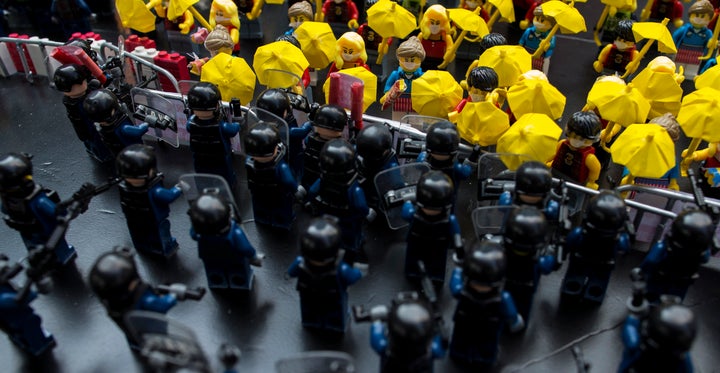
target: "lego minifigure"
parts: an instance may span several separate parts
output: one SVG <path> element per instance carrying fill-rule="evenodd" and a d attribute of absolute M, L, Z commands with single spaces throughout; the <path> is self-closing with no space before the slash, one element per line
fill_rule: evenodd
<path fill-rule="evenodd" d="M 411 97 L 412 81 L 423 75 L 423 69 L 420 67 L 426 56 L 425 50 L 417 37 L 413 36 L 401 43 L 396 50 L 396 55 L 399 65 L 398 69 L 392 72 L 387 79 L 384 90 L 384 95 L 379 101 L 383 107 L 392 104 L 393 116 L 402 115 L 414 112 L 412 106 Z"/>
<path fill-rule="evenodd" d="M 526 29 L 519 41 L 519 45 L 523 46 L 531 55 L 541 46 L 541 42 L 545 40 L 556 22 L 554 18 L 544 15 L 542 9 L 542 5 L 537 5 L 533 12 L 533 25 Z M 541 70 L 547 75 L 549 70 L 550 60 L 555 47 L 555 36 L 553 35 L 550 40 L 548 47 L 541 56 L 532 60 L 532 65 L 534 69 Z"/>
<path fill-rule="evenodd" d="M 679 0 L 650 0 L 643 9 L 640 16 L 640 21 L 645 21 L 649 20 L 657 22 L 661 21 L 665 18 L 668 18 L 673 24 L 675 28 L 680 28 L 683 24 L 683 19 L 682 19 L 684 10 L 682 2 Z"/>
<path fill-rule="evenodd" d="M 232 53 L 236 53 L 239 52 L 239 35 L 240 23 L 237 5 L 231 0 L 212 0 L 208 21 L 210 26 L 214 29 L 217 25 L 221 25 L 225 27 L 230 35 L 233 45 Z"/>
<path fill-rule="evenodd" d="M 675 162 L 675 164 L 672 168 L 659 178 L 648 178 L 642 175 L 634 175 L 629 172 L 626 167 L 624 168 L 620 185 L 634 184 L 645 185 L 649 185 L 660 188 L 665 188 L 675 190 L 679 190 L 678 180 L 680 176 L 679 162 Z M 678 141 L 680 137 L 680 125 L 672 114 L 666 112 L 666 114 L 652 119 L 647 123 L 658 125 L 666 129 L 667 133 L 674 142 Z"/>
<path fill-rule="evenodd" d="M 148 131 L 149 127 L 148 123 L 143 123 L 137 126 L 133 125 L 127 114 L 123 110 L 116 95 L 107 89 L 100 89 L 89 93 L 86 97 L 83 103 L 83 108 L 89 119 L 99 124 L 99 131 L 102 141 L 115 157 L 126 147 L 135 144 L 142 144 L 142 136 Z"/>
<path fill-rule="evenodd" d="M 260 266 L 261 260 L 240 226 L 232 216 L 230 204 L 213 194 L 203 194 L 190 203 L 190 208 L 188 212 L 192 225 L 190 232 L 192 239 L 198 242 L 198 255 L 204 265 L 209 289 L 235 289 L 250 290 L 253 284 L 254 274 L 251 265 Z"/>
<path fill-rule="evenodd" d="M 573 229 L 567 236 L 564 251 L 570 256 L 568 268 L 563 281 L 561 291 L 564 300 L 585 301 L 599 306 L 603 301 L 615 262 L 617 252 L 627 252 L 630 248 L 630 235 L 625 231 L 628 217 L 624 200 L 612 191 L 602 191 L 597 195 L 591 198 L 586 209 L 582 225 Z"/>
<path fill-rule="evenodd" d="M 29 304 L 37 298 L 37 293 L 31 290 L 27 296 L 17 299 L 20 291 L 16 284 L 10 280 L 23 269 L 18 265 L 10 265 L 9 260 L 4 254 L 0 254 L 0 326 L 16 346 L 29 354 L 35 356 L 39 356 L 55 348 L 56 343 L 53 336 L 41 326 L 42 321 Z"/>
<path fill-rule="evenodd" d="M 165 31 L 175 31 L 184 34 L 188 34 L 194 27 L 195 21 L 194 17 L 189 9 L 186 9 L 181 15 L 174 19 L 167 18 L 167 14 L 168 8 L 172 2 L 167 0 L 151 0 L 147 2 L 146 6 L 152 6 L 153 9 L 158 17 L 164 19 Z M 171 1 L 173 2 L 177 1 L 175 0 Z"/>
<path fill-rule="evenodd" d="M 342 248 L 346 250 L 345 258 L 348 263 L 353 263 L 357 260 L 362 263 L 368 263 L 362 246 L 364 238 L 362 223 L 366 218 L 371 219 L 375 210 L 370 210 L 366 202 L 365 195 L 358 182 L 357 168 L 354 148 L 346 140 L 339 138 L 326 142 L 319 154 L 320 177 L 309 189 L 308 198 L 314 205 L 319 213 L 331 215 L 337 217 L 342 239 Z"/>
<path fill-rule="evenodd" d="M 461 268 L 456 268 L 453 273 L 449 285 L 451 293 L 458 301 L 454 316 L 454 326 L 449 348 L 451 358 L 475 368 L 491 368 L 498 358 L 500 336 L 505 323 L 513 333 L 524 329 L 524 320 L 517 312 L 512 295 L 504 289 L 506 266 L 506 258 L 501 245 L 489 240 L 474 244 L 466 254 Z"/>
<path fill-rule="evenodd" d="M 57 219 L 58 211 L 57 205 L 60 201 L 56 193 L 35 183 L 33 179 L 33 166 L 30 158 L 24 155 L 15 153 L 8 153 L 0 157 L 0 197 L 3 216 L 7 225 L 19 232 L 28 251 L 46 243 L 59 223 Z M 56 260 L 58 264 L 65 265 L 78 256 L 73 246 L 68 244 L 63 237 L 58 243 L 55 249 Z"/>
<path fill-rule="evenodd" d="M 637 7 L 637 0 L 631 0 L 623 3 L 621 7 L 617 7 L 606 4 L 604 9 L 594 29 L 594 38 L 597 45 L 599 47 L 604 43 L 612 43 L 618 38 L 618 26 L 621 21 L 634 21 L 636 18 L 634 14 Z"/>
<path fill-rule="evenodd" d="M 300 176 L 301 183 L 307 190 L 320 176 L 320 152 L 323 147 L 329 140 L 341 138 L 344 131 L 347 125 L 348 117 L 344 109 L 336 105 L 322 105 L 315 113 L 311 121 L 313 132 L 305 139 L 303 159 L 303 170 Z"/>
<path fill-rule="evenodd" d="M 557 222 L 560 208 L 558 201 L 549 198 L 552 187 L 552 175 L 550 169 L 545 165 L 540 162 L 534 161 L 526 161 L 516 170 L 514 192 L 504 191 L 501 195 L 498 201 L 498 205 L 503 206 L 508 206 L 512 205 L 521 206 L 532 206 L 543 212 L 546 218 L 550 222 Z"/>
<path fill-rule="evenodd" d="M 375 176 L 380 172 L 398 166 L 399 164 L 393 145 L 393 140 L 392 135 L 385 125 L 378 124 L 366 126 L 359 132 L 356 138 L 356 145 L 358 165 L 358 171 L 360 178 L 360 186 L 364 191 L 367 199 L 368 205 L 376 209 L 379 207 L 379 197 L 375 185 Z"/>
<path fill-rule="evenodd" d="M 407 278 L 418 279 L 423 275 L 416 264 L 421 260 L 425 265 L 427 274 L 434 284 L 444 284 L 448 248 L 453 248 L 462 255 L 463 243 L 459 224 L 456 217 L 452 212 L 452 208 L 455 198 L 455 192 L 453 182 L 447 175 L 440 171 L 430 171 L 421 176 L 416 187 L 416 204 L 406 200 L 402 212 L 402 217 L 410 223 L 408 232 L 404 270 Z"/>
<path fill-rule="evenodd" d="M 116 167 L 119 175 L 123 180 L 119 183 L 120 200 L 134 248 L 142 252 L 158 254 L 168 257 L 174 255 L 178 248 L 178 243 L 171 235 L 170 231 L 169 212 L 169 205 L 182 195 L 182 191 L 177 185 L 167 189 L 163 185 L 164 176 L 157 171 L 157 161 L 153 148 L 145 145 L 132 145 L 122 150 L 116 159 Z"/>
<path fill-rule="evenodd" d="M 335 58 L 328 71 L 328 75 L 341 70 L 356 67 L 363 67 L 370 71 L 369 67 L 366 63 L 368 57 L 365 48 L 365 43 L 361 35 L 355 32 L 345 32 L 337 41 Z"/>
<path fill-rule="evenodd" d="M 198 173 L 209 173 L 221 176 L 227 181 L 231 188 L 235 187 L 236 181 L 231 144 L 231 138 L 238 134 L 240 127 L 238 123 L 228 122 L 224 117 L 221 105 L 221 94 L 216 85 L 206 82 L 202 82 L 193 86 L 187 94 L 187 104 L 192 113 L 187 122 L 187 131 L 190 136 L 190 149 L 193 156 L 194 169 Z"/>
<path fill-rule="evenodd" d="M 247 171 L 248 187 L 251 193 L 254 218 L 256 223 L 289 230 L 294 219 L 293 204 L 296 195 L 301 201 L 305 195 L 305 189 L 297 182 L 285 160 L 286 147 L 281 141 L 280 135 L 277 129 L 269 123 L 259 122 L 250 128 L 244 140 L 244 148 L 247 155 L 245 166 Z"/>
<path fill-rule="evenodd" d="M 479 66 L 479 58 L 486 50 L 499 45 L 506 45 L 508 44 L 507 40 L 504 35 L 499 33 L 495 33 L 491 32 L 483 37 L 479 42 L 478 58 L 472 61 L 466 70 L 465 79 L 461 80 L 460 84 L 464 89 L 468 90 L 467 84 L 467 80 L 470 74 L 473 69 Z"/>
<path fill-rule="evenodd" d="M 303 22 L 308 21 L 313 21 L 314 17 L 312 6 L 308 1 L 303 0 L 295 3 L 289 6 L 287 14 L 289 19 L 289 29 L 284 33 L 287 35 L 291 35 Z"/>
<path fill-rule="evenodd" d="M 548 233 L 550 227 L 543 213 L 535 207 L 527 206 L 521 206 L 510 212 L 504 224 L 503 239 L 503 244 L 507 261 L 506 280 L 505 290 L 513 296 L 518 312 L 528 324 L 535 293 L 540 281 L 540 276 L 549 274 L 557 268 L 557 259 L 545 251 L 548 244 Z"/>
<path fill-rule="evenodd" d="M 635 39 L 632 29 L 633 21 L 628 19 L 624 19 L 619 21 L 615 29 L 615 38 L 612 43 L 605 46 L 599 54 L 597 60 L 592 64 L 596 72 L 601 73 L 605 72 L 611 74 L 617 73 L 622 75 L 626 72 L 626 68 L 628 64 L 638 58 L 639 54 L 635 47 Z"/>
<path fill-rule="evenodd" d="M 698 162 L 703 162 L 698 172 L 707 180 L 700 185 L 704 195 L 713 198 L 720 199 L 720 173 L 718 172 L 720 169 L 720 142 L 716 142 L 714 143 L 709 143 L 707 148 L 693 152 L 688 159 Z M 686 156 L 687 150 L 683 150 L 682 157 Z"/>
<path fill-rule="evenodd" d="M 688 13 L 688 23 L 676 29 L 673 33 L 673 40 L 678 51 L 675 57 L 676 64 L 683 67 L 685 76 L 691 79 L 697 75 L 702 61 L 698 58 L 706 54 L 711 42 L 716 44 L 718 41 L 713 39 L 713 32 L 707 27 L 714 14 L 714 9 L 711 3 L 706 0 L 699 0 L 690 6 Z"/>
<path fill-rule="evenodd" d="M 418 155 L 417 162 L 427 162 L 433 170 L 440 170 L 450 177 L 457 192 L 458 184 L 468 178 L 472 172 L 472 168 L 467 164 L 458 162 L 457 157 L 460 138 L 456 126 L 447 121 L 440 121 L 433 124 L 429 127 L 425 141 L 425 150 Z"/>
<path fill-rule="evenodd" d="M 332 23 L 347 24 L 348 29 L 356 30 L 359 26 L 358 22 L 359 12 L 357 6 L 352 0 L 326 0 L 322 6 L 321 21 Z"/>
<path fill-rule="evenodd" d="M 451 122 L 456 123 L 460 114 L 468 102 L 481 102 L 486 101 L 488 97 L 494 90 L 498 88 L 499 79 L 497 74 L 492 68 L 485 66 L 479 66 L 472 69 L 467 76 L 466 84 L 468 93 L 468 97 L 462 99 L 452 112 L 448 113 L 448 118 Z M 499 105 L 494 97 L 490 99 L 498 106 Z"/>
<path fill-rule="evenodd" d="M 221 53 L 232 54 L 232 50 L 234 45 L 231 37 L 227 29 L 222 25 L 217 25 L 213 31 L 208 34 L 204 41 L 204 45 L 206 49 L 210 54 L 210 58 L 198 58 L 192 61 L 187 65 L 192 74 L 201 75 L 202 71 L 202 66 L 212 58 Z"/>
<path fill-rule="evenodd" d="M 425 12 L 420 20 L 419 25 L 421 31 L 418 37 L 426 53 L 426 57 L 422 62 L 421 66 L 423 71 L 434 70 L 444 61 L 452 62 L 455 56 L 445 55 L 449 47 L 453 44 L 452 37 L 452 31 L 449 18 L 447 14 L 447 10 L 443 5 L 436 4 L 429 7 Z"/>
<path fill-rule="evenodd" d="M 575 112 L 566 125 L 566 138 L 558 143 L 555 156 L 549 164 L 553 171 L 559 173 L 562 177 L 593 189 L 598 189 L 597 181 L 599 177 L 601 169 L 600 163 L 595 155 L 595 150 L 592 145 L 599 140 L 601 129 L 600 118 L 593 112 Z"/>
<path fill-rule="evenodd" d="M 486 2 L 485 0 L 460 0 L 459 8 L 466 9 L 471 11 L 475 11 L 478 7 L 482 7 L 479 12 L 479 16 L 486 22 L 490 21 L 490 17 L 488 12 L 485 8 Z"/>
<path fill-rule="evenodd" d="M 647 297 L 649 301 L 655 302 L 664 294 L 676 296 L 683 300 L 690 286 L 698 276 L 699 266 L 708 262 L 714 237 L 715 227 L 709 215 L 699 210 L 687 210 L 682 212 L 673 220 L 670 231 L 663 239 L 655 243 L 639 267 L 646 278 L 647 284 Z"/>
<path fill-rule="evenodd" d="M 83 109 L 83 102 L 89 91 L 88 82 L 90 75 L 89 71 L 83 66 L 75 64 L 67 64 L 59 67 L 55 72 L 53 79 L 56 89 L 64 93 L 63 102 L 66 109 L 67 116 L 71 123 L 79 140 L 83 142 L 87 153 L 99 162 L 104 163 L 110 162 L 115 159 L 103 142 L 95 126 L 93 121 L 89 119 Z"/>
<path fill-rule="evenodd" d="M 340 254 L 341 238 L 340 228 L 330 220 L 322 218 L 314 218 L 302 233 L 299 239 L 300 254 L 287 270 L 289 276 L 297 278 L 297 289 L 300 294 L 302 325 L 307 328 L 311 328 L 340 333 L 346 332 L 349 316 L 347 288 L 361 279 L 362 273 L 357 269 L 343 262 Z"/>

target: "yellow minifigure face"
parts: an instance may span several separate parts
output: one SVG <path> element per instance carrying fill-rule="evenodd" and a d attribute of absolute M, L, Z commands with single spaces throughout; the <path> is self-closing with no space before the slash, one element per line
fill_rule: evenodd
<path fill-rule="evenodd" d="M 689 16 L 689 21 L 693 27 L 697 29 L 706 27 L 708 26 L 711 19 L 712 14 L 702 13 L 704 14 L 694 13 L 690 13 Z"/>
<path fill-rule="evenodd" d="M 568 132 L 567 137 L 570 146 L 574 149 L 579 149 L 591 146 L 594 142 L 593 140 L 585 138 L 573 132 Z"/>
<path fill-rule="evenodd" d="M 420 64 L 419 58 L 415 57 L 416 56 L 413 56 L 409 57 L 401 57 L 399 60 L 399 64 L 402 69 L 406 72 L 412 72 L 416 71 Z"/>
<path fill-rule="evenodd" d="M 309 20 L 303 15 L 299 15 L 297 16 L 293 16 L 289 17 L 291 23 L 288 25 L 294 29 L 296 29 L 304 22 Z"/>
<path fill-rule="evenodd" d="M 533 20 L 533 24 L 537 31 L 543 32 L 548 30 L 552 28 L 552 25 L 548 18 L 544 17 L 545 16 L 537 15 L 539 16 L 534 16 Z"/>

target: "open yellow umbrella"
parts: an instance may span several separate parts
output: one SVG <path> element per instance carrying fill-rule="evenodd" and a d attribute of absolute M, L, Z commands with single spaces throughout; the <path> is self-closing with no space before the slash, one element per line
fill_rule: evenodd
<path fill-rule="evenodd" d="M 624 132 L 620 134 L 610 148 L 613 162 L 624 165 L 634 177 L 657 178 L 661 177 L 676 165 L 674 142 L 664 127 L 654 124 L 632 124 L 626 128 Z"/>
<path fill-rule="evenodd" d="M 683 99 L 677 120 L 686 136 L 693 138 L 685 154 L 687 154 L 683 160 L 681 166 L 681 171 L 683 176 L 687 176 L 687 170 L 692 159 L 692 154 L 697 148 L 702 140 L 713 143 L 720 142 L 720 105 L 720 90 L 709 87 L 704 87 L 686 95 Z"/>
<path fill-rule="evenodd" d="M 130 28 L 145 33 L 155 30 L 155 15 L 147 9 L 145 3 L 141 0 L 115 0 L 115 6 L 123 27 L 126 28 Z"/>
<path fill-rule="evenodd" d="M 524 74 L 525 78 L 510 87 L 507 94 L 507 100 L 511 110 L 516 117 L 522 117 L 524 114 L 535 113 L 545 114 L 554 119 L 558 119 L 562 116 L 566 102 L 566 98 L 557 88 L 550 84 L 545 75 L 538 71 L 540 74 L 528 76 Z"/>
<path fill-rule="evenodd" d="M 296 82 L 290 81 L 291 75 L 276 74 L 271 70 L 277 70 L 286 71 L 296 76 L 302 76 L 309 63 L 300 49 L 286 41 L 278 41 L 257 48 L 253 60 L 253 67 L 260 83 L 270 88 L 286 88 L 292 86 Z"/>
<path fill-rule="evenodd" d="M 678 53 L 671 34 L 666 26 L 669 20 L 666 18 L 661 22 L 635 22 L 632 27 L 634 37 L 637 44 L 644 39 L 648 40 L 638 54 L 637 58 L 630 62 L 626 67 L 626 71 L 622 78 L 624 79 L 628 76 L 636 71 L 642 59 L 647 53 L 655 41 L 657 41 L 657 48 L 659 52 L 669 54 Z"/>
<path fill-rule="evenodd" d="M 675 74 L 675 64 L 668 58 L 664 56 L 659 56 L 649 63 L 648 66 L 635 76 L 631 82 L 636 89 L 649 101 L 651 108 L 648 117 L 653 118 L 669 112 L 676 117 L 680 108 L 680 103 L 682 98 L 683 90 L 677 78 L 683 74 Z"/>
<path fill-rule="evenodd" d="M 294 34 L 301 46 L 301 48 L 311 67 L 317 69 L 322 69 L 328 66 L 334 60 L 336 52 L 336 43 L 337 41 L 329 24 L 324 22 L 317 22 L 305 21 L 295 30 Z"/>
<path fill-rule="evenodd" d="M 463 109 L 458 116 L 457 128 L 461 137 L 472 144 L 477 144 L 483 146 L 487 146 L 496 144 L 498 140 L 509 128 L 509 119 L 508 115 L 489 101 L 481 102 L 467 102 Z"/>
<path fill-rule="evenodd" d="M 558 140 L 563 131 L 551 118 L 544 114 L 525 114 L 516 121 L 498 140 L 496 149 L 498 153 L 506 153 L 500 156 L 504 164 L 511 170 L 517 169 L 524 161 L 533 160 L 545 163 L 555 155 Z"/>
<path fill-rule="evenodd" d="M 451 46 L 447 50 L 451 53 L 446 53 L 446 55 L 450 55 L 454 57 L 461 43 L 466 39 L 466 34 L 471 33 L 477 35 L 476 39 L 485 36 L 490 32 L 485 21 L 481 18 L 479 14 L 481 7 L 477 7 L 473 12 L 466 9 L 457 8 L 448 10 L 449 18 L 462 30 Z M 446 59 L 438 66 L 439 70 L 445 68 L 453 60 Z"/>
<path fill-rule="evenodd" d="M 517 45 L 502 45 L 489 48 L 479 57 L 477 66 L 485 66 L 493 68 L 498 75 L 499 81 L 499 87 L 508 87 L 516 83 L 520 75 L 532 69 L 531 60 L 531 56 L 524 47 Z"/>
<path fill-rule="evenodd" d="M 337 72 L 339 74 L 347 75 L 359 79 L 363 84 L 363 110 L 366 110 L 372 103 L 376 101 L 377 89 L 377 76 L 373 73 L 363 67 L 353 67 L 355 68 L 344 69 Z M 329 102 L 330 86 L 330 78 L 328 77 L 323 85 L 323 91 L 325 94 L 325 98 L 326 102 Z"/>
<path fill-rule="evenodd" d="M 414 14 L 392 0 L 380 0 L 367 9 L 367 18 L 368 26 L 373 29 L 376 33 L 382 37 L 381 46 L 386 45 L 387 38 L 393 37 L 404 38 L 417 28 L 417 20 Z M 376 63 L 380 64 L 387 49 L 384 47 L 379 50 Z"/>
<path fill-rule="evenodd" d="M 208 31 L 212 31 L 213 27 L 211 27 L 205 18 L 197 10 L 194 6 L 199 0 L 169 0 L 167 7 L 167 19 L 174 20 L 183 15 L 186 11 L 190 11 L 194 18 L 204 27 L 208 29 Z"/>
<path fill-rule="evenodd" d="M 510 23 L 515 21 L 515 15 L 514 8 L 512 0 L 488 0 L 488 3 L 494 7 L 491 12 L 489 21 L 487 22 L 487 26 L 490 30 L 495 22 L 501 19 L 505 20 L 506 22 Z"/>
<path fill-rule="evenodd" d="M 696 76 L 694 81 L 696 90 L 707 87 L 720 87 L 720 65 L 716 65 L 706 70 L 706 71 L 701 74 Z"/>
<path fill-rule="evenodd" d="M 204 64 L 201 73 L 201 81 L 214 83 L 219 88 L 223 101 L 229 101 L 233 98 L 238 98 L 243 105 L 248 105 L 251 101 L 254 93 L 256 81 L 256 76 L 250 67 L 244 59 L 240 57 L 234 57 L 225 53 L 220 53 Z"/>
<path fill-rule="evenodd" d="M 556 22 L 548 34 L 543 40 L 532 57 L 538 58 L 548 49 L 553 36 L 560 30 L 562 34 L 574 34 L 586 31 L 586 26 L 584 18 L 578 10 L 572 6 L 565 3 L 559 0 L 552 0 L 542 3 L 542 10 L 544 15 L 550 17 L 554 18 Z"/>
<path fill-rule="evenodd" d="M 420 77 L 414 80 L 412 85 L 411 98 L 413 110 L 422 115 L 437 117 L 447 117 L 448 113 L 453 111 L 458 102 L 462 101 L 463 90 L 450 73 L 446 71 L 436 70 L 431 70 L 426 72 Z"/>

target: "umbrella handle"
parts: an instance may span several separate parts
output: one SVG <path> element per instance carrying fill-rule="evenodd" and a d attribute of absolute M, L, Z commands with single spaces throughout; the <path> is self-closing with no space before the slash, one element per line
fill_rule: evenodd
<path fill-rule="evenodd" d="M 492 13 L 492 14 L 487 24 L 488 29 L 491 30 L 494 24 L 500 17 L 500 13 L 499 9 L 495 8 L 496 11 Z"/>
<path fill-rule="evenodd" d="M 204 27 L 210 31 L 214 29 L 207 21 L 197 10 L 194 6 L 190 6 L 188 9 L 197 21 Z"/>
<path fill-rule="evenodd" d="M 693 161 L 693 153 L 696 151 L 702 140 L 701 138 L 693 138 L 687 149 L 683 152 L 686 154 L 682 161 L 680 166 L 681 176 L 686 177 L 688 176 L 688 170 L 690 165 Z"/>
<path fill-rule="evenodd" d="M 559 24 L 556 23 L 552 28 L 548 34 L 541 42 L 537 50 L 533 53 L 532 58 L 536 58 L 535 59 L 539 58 L 546 52 L 549 47 L 550 42 L 552 38 L 553 37 L 554 37 L 556 33 L 559 28 Z"/>
<path fill-rule="evenodd" d="M 650 39 L 643 47 L 640 51 L 637 57 L 626 66 L 626 71 L 621 77 L 621 79 L 625 79 L 630 75 L 635 72 L 635 71 L 639 66 L 640 62 L 649 50 L 656 39 Z M 660 23 L 664 26 L 666 26 L 670 19 L 664 18 Z"/>
<path fill-rule="evenodd" d="M 379 45 L 378 50 L 378 56 L 375 62 L 377 65 L 381 65 L 383 59 L 388 47 L 386 42 L 386 38 L 382 36 L 382 39 Z"/>
<path fill-rule="evenodd" d="M 648 1 L 646 5 L 643 9 L 640 16 L 640 21 L 642 21 L 643 22 L 648 20 L 651 12 L 654 1 Z"/>
<path fill-rule="evenodd" d="M 323 22 L 324 20 L 324 15 L 322 11 L 323 4 L 323 0 L 315 0 L 315 5 L 316 11 L 314 19 L 315 22 Z"/>
<path fill-rule="evenodd" d="M 455 59 L 456 53 L 465 36 L 468 32 L 467 30 L 463 30 L 455 41 L 450 48 L 448 48 L 445 54 L 443 62 L 439 66 L 438 64 L 438 69 L 443 69 L 451 62 Z M 448 56 L 452 56 L 452 58 L 447 58 Z"/>
<path fill-rule="evenodd" d="M 699 60 L 706 60 L 710 58 L 713 54 L 715 50 L 717 48 L 718 38 L 719 34 L 720 36 L 720 16 L 719 16 L 716 22 L 713 34 L 709 41 L 708 42 L 707 47 L 708 45 L 708 50 L 707 54 L 699 58 Z"/>
<path fill-rule="evenodd" d="M 600 16 L 596 25 L 593 33 L 593 37 L 597 46 L 601 46 L 603 44 L 602 43 L 599 37 L 599 32 L 601 31 L 606 19 L 609 12 L 609 7 L 610 6 L 606 5 L 603 10 L 603 11 Z"/>

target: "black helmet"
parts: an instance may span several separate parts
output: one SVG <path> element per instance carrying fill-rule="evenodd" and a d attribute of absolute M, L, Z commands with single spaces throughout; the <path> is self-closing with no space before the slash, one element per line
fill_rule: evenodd
<path fill-rule="evenodd" d="M 705 251 L 712 243 L 715 229 L 712 220 L 708 214 L 700 210 L 685 210 L 678 214 L 672 224 L 671 229 L 668 235 L 669 250 L 676 248 L 688 253 Z"/>
<path fill-rule="evenodd" d="M 356 145 L 358 158 L 362 159 L 363 165 L 370 167 L 380 167 L 393 154 L 392 143 L 392 135 L 385 125 L 378 124 L 366 126 L 359 132 L 356 138 Z"/>
<path fill-rule="evenodd" d="M 250 128 L 248 133 L 244 140 L 245 152 L 252 157 L 269 157 L 274 155 L 275 150 L 280 142 L 281 142 L 280 135 L 276 127 L 266 122 L 259 122 Z"/>
<path fill-rule="evenodd" d="M 90 74 L 88 69 L 84 66 L 76 64 L 65 64 L 56 69 L 53 78 L 57 91 L 58 90 L 62 92 L 70 92 L 75 84 L 76 85 L 81 84 L 89 78 Z"/>
<path fill-rule="evenodd" d="M 306 260 L 310 260 L 318 262 L 328 262 L 336 260 L 341 243 L 341 237 L 340 230 L 336 223 L 324 218 L 315 218 L 310 223 L 306 230 L 301 234 L 299 242 L 300 250 L 301 254 Z"/>
<path fill-rule="evenodd" d="M 120 176 L 124 178 L 128 178 L 149 179 L 155 176 L 155 172 L 157 165 L 156 156 L 152 147 L 140 144 L 133 144 L 123 149 L 118 155 L 116 159 L 116 167 Z"/>
<path fill-rule="evenodd" d="M 9 192 L 20 189 L 31 188 L 35 185 L 34 184 L 32 177 L 33 168 L 31 160 L 27 156 L 17 153 L 8 153 L 0 157 L 0 192 Z"/>
<path fill-rule="evenodd" d="M 83 103 L 83 107 L 88 116 L 92 121 L 99 122 L 112 122 L 115 115 L 119 113 L 120 105 L 117 96 L 109 90 L 103 88 L 90 92 L 85 99 Z"/>
<path fill-rule="evenodd" d="M 394 301 L 388 316 L 388 321 L 389 343 L 393 344 L 392 349 L 414 350 L 415 348 L 420 349 L 427 349 L 427 343 L 433 338 L 433 324 L 432 315 L 427 306 L 417 299 L 408 299 L 400 301 Z"/>
<path fill-rule="evenodd" d="M 448 155 L 455 156 L 458 150 L 460 138 L 456 126 L 448 121 L 442 121 L 432 124 L 428 129 L 426 137 L 426 148 L 429 153 L 441 155 Z"/>
<path fill-rule="evenodd" d="M 520 253 L 524 253 L 533 255 L 546 245 L 547 239 L 548 223 L 543 213 L 536 208 L 529 206 L 523 206 L 515 209 L 510 213 L 505 223 L 503 237 L 505 248 Z"/>
<path fill-rule="evenodd" d="M 454 186 L 451 178 L 441 171 L 436 170 L 427 172 L 421 176 L 416 186 L 416 202 L 418 206 L 422 208 L 439 209 L 449 209 L 453 204 L 455 196 Z"/>
<path fill-rule="evenodd" d="M 603 235 L 613 235 L 617 234 L 619 230 L 623 228 L 628 218 L 626 207 L 624 200 L 614 192 L 605 190 L 594 196 L 590 200 L 586 209 L 585 224 L 588 228 Z"/>
<path fill-rule="evenodd" d="M 261 109 L 265 110 L 283 119 L 288 113 L 292 111 L 291 103 L 289 98 L 287 92 L 281 89 L 273 88 L 271 89 L 267 89 L 260 94 L 256 101 L 256 106 Z"/>
<path fill-rule="evenodd" d="M 535 161 L 524 162 L 517 170 L 515 177 L 515 192 L 518 194 L 545 197 L 552 187 L 552 175 L 550 169 L 543 163 Z"/>
<path fill-rule="evenodd" d="M 497 88 L 499 83 L 499 78 L 495 70 L 490 67 L 484 66 L 479 66 L 472 69 L 469 74 L 467 80 L 468 87 L 475 88 L 479 89 L 484 92 L 491 92 Z"/>
<path fill-rule="evenodd" d="M 215 84 L 207 82 L 200 82 L 195 85 L 188 91 L 187 96 L 188 108 L 192 110 L 211 111 L 218 111 L 221 99 L 221 93 Z"/>
<path fill-rule="evenodd" d="M 343 131 L 347 124 L 348 120 L 347 114 L 341 106 L 327 104 L 329 105 L 324 105 L 318 108 L 312 121 L 312 125 L 318 127 L 325 128 L 336 131 Z"/>
<path fill-rule="evenodd" d="M 584 138 L 594 140 L 594 141 L 599 140 L 602 128 L 602 124 L 600 119 L 596 113 L 592 111 L 582 111 L 578 112 L 574 112 L 566 126 L 566 133 L 572 132 Z"/>
<path fill-rule="evenodd" d="M 90 285 L 94 292 L 103 300 L 123 298 L 129 296 L 130 290 L 132 283 L 140 280 L 134 261 L 132 257 L 121 252 L 113 251 L 104 254 L 97 259 L 90 272 L 89 279 Z"/>
<path fill-rule="evenodd" d="M 679 304 L 662 304 L 654 309 L 643 323 L 641 331 L 645 345 L 649 348 L 656 350 L 675 356 L 680 356 L 688 351 L 691 347 L 697 332 L 697 321 L 692 311 L 688 308 Z"/>
<path fill-rule="evenodd" d="M 463 264 L 463 272 L 465 277 L 471 281 L 495 288 L 499 287 L 504 282 L 506 267 L 506 258 L 502 246 L 498 243 L 489 240 L 485 240 L 474 244 L 466 255 Z"/>
<path fill-rule="evenodd" d="M 321 174 L 323 178 L 329 177 L 338 180 L 348 180 L 356 175 L 355 151 L 351 144 L 344 139 L 338 138 L 326 142 L 320 153 L 319 159 Z"/>
<path fill-rule="evenodd" d="M 230 227 L 231 217 L 231 212 L 230 205 L 220 197 L 214 194 L 203 194 L 192 202 L 188 211 L 193 228 L 195 232 L 201 235 L 215 235 L 227 232 Z"/>

